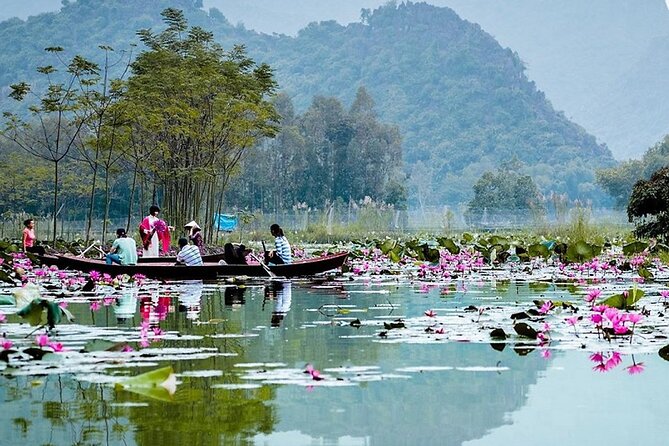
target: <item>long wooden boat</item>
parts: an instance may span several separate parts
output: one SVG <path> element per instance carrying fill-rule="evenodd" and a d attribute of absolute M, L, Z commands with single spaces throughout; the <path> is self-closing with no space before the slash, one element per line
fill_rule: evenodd
<path fill-rule="evenodd" d="M 146 257 L 138 256 L 138 263 L 175 263 L 177 258 L 173 256 L 161 257 Z M 203 262 L 208 263 L 217 262 L 224 259 L 224 253 L 219 253 L 217 254 L 213 254 L 203 255 L 202 258 Z"/>
<path fill-rule="evenodd" d="M 42 263 L 49 265 L 55 265 L 62 269 L 68 269 L 86 272 L 96 271 L 102 274 L 106 273 L 113 276 L 126 274 L 130 275 L 141 274 L 149 278 L 169 280 L 212 280 L 222 277 L 236 276 L 269 277 L 270 275 L 263 265 L 258 263 L 246 265 L 221 265 L 217 263 L 206 263 L 201 266 L 184 266 L 171 263 L 139 263 L 135 265 L 108 265 L 103 261 L 76 257 L 68 255 L 60 255 L 50 256 L 40 256 Z M 311 259 L 299 260 L 287 265 L 269 265 L 271 272 L 277 276 L 287 278 L 309 276 L 340 268 L 348 256 L 347 251 Z"/>

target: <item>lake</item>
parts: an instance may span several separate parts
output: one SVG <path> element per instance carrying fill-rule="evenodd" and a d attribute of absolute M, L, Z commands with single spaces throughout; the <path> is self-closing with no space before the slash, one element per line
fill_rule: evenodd
<path fill-rule="evenodd" d="M 146 285 L 124 290 L 99 290 L 106 299 L 95 312 L 84 299 L 68 305 L 79 325 L 60 325 L 52 339 L 60 340 L 72 353 L 72 369 L 62 361 L 4 370 L 0 387 L 2 403 L 0 444 L 209 445 L 227 444 L 348 445 L 437 444 L 448 445 L 547 445 L 584 444 L 593 445 L 664 444 L 669 431 L 663 416 L 669 394 L 666 378 L 669 364 L 655 352 L 668 341 L 660 336 L 656 346 L 638 349 L 632 356 L 626 341 L 587 340 L 575 333 L 574 342 L 552 342 L 541 348 L 514 338 L 490 345 L 489 331 L 535 298 L 571 299 L 568 289 L 550 284 L 537 289 L 525 283 L 453 282 L 446 287 L 426 286 L 391 277 L 331 282 L 258 282 L 240 286 L 195 282 Z M 113 381 L 170 364 L 178 376 L 177 391 L 169 402 L 113 388 Z M 111 340 L 129 337 L 135 352 L 98 353 L 95 362 L 76 353 L 88 340 L 100 336 Z M 153 331 L 149 348 L 139 349 L 136 340 L 143 319 Z M 616 352 L 622 353 L 620 362 L 604 371 L 596 367 Z M 16 334 L 31 331 L 11 317 L 5 331 Z M 319 372 L 305 373 L 308 364 Z"/>

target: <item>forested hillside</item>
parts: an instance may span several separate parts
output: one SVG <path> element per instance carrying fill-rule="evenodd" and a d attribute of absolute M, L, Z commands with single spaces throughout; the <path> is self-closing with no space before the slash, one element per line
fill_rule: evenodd
<path fill-rule="evenodd" d="M 160 11 L 168 5 L 184 9 L 190 23 L 209 29 L 227 49 L 234 43 L 246 43 L 249 54 L 257 61 L 269 63 L 275 70 L 279 88 L 290 96 L 299 114 L 305 110 L 316 95 L 336 97 L 346 106 L 351 105 L 359 87 L 365 87 L 375 102 L 380 121 L 399 126 L 402 138 L 405 164 L 409 177 L 409 194 L 411 203 L 432 204 L 465 202 L 472 196 L 471 187 L 484 172 L 495 170 L 501 162 L 515 156 L 526 165 L 522 173 L 531 175 L 542 192 L 568 193 L 570 197 L 585 199 L 602 197 L 594 184 L 594 169 L 614 165 L 608 148 L 597 144 L 594 137 L 556 111 L 532 82 L 526 78 L 521 58 L 510 50 L 504 49 L 478 26 L 462 20 L 451 10 L 420 3 L 390 4 L 364 14 L 365 21 L 344 27 L 331 21 L 311 25 L 294 37 L 264 35 L 231 25 L 216 9 L 206 13 L 199 8 L 202 2 L 190 0 L 151 0 L 136 2 L 79 0 L 65 5 L 60 13 L 34 17 L 25 22 L 16 19 L 0 23 L 0 85 L 30 79 L 36 66 L 42 64 L 43 48 L 60 44 L 71 54 L 78 53 L 94 58 L 100 56 L 98 45 L 110 45 L 118 51 L 130 50 L 135 30 L 150 27 L 161 28 Z M 9 106 L 4 93 L 0 107 Z"/>

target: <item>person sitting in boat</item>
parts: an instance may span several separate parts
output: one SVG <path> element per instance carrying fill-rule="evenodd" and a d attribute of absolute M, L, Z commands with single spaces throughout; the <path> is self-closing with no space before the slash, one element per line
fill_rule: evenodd
<path fill-rule="evenodd" d="M 230 243 L 226 243 L 224 246 L 224 260 L 226 264 L 247 264 L 246 257 L 251 251 L 246 249 L 245 245 L 241 244 L 237 245 Z"/>
<path fill-rule="evenodd" d="M 106 262 L 109 266 L 113 263 L 123 265 L 135 265 L 138 259 L 137 252 L 137 248 L 135 240 L 127 236 L 125 228 L 120 228 L 116 230 L 117 238 L 113 243 L 109 252 L 106 256 Z"/>
<path fill-rule="evenodd" d="M 199 266 L 203 265 L 203 263 L 199 249 L 195 245 L 189 244 L 187 238 L 181 237 L 183 238 L 179 238 L 178 243 L 180 250 L 176 257 L 176 261 L 177 265 L 195 266 Z"/>
<path fill-rule="evenodd" d="M 275 238 L 275 249 L 265 253 L 265 262 L 275 264 L 273 265 L 290 264 L 292 261 L 291 247 L 281 227 L 277 224 L 270 225 L 270 232 Z"/>
<path fill-rule="evenodd" d="M 35 244 L 36 240 L 34 219 L 30 218 L 31 219 L 27 219 L 23 222 L 25 226 L 23 230 L 22 237 L 23 248 L 24 252 L 28 252 L 33 253 L 39 255 L 45 255 L 45 248 L 41 246 Z"/>
<path fill-rule="evenodd" d="M 188 237 L 189 241 L 196 246 L 197 246 L 202 256 L 205 253 L 204 248 L 204 243 L 200 227 L 195 221 L 191 221 L 183 227 L 189 232 Z"/>

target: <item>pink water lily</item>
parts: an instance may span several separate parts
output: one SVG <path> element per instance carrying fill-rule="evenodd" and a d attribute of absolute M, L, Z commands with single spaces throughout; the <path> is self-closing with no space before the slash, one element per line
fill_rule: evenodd
<path fill-rule="evenodd" d="M 436 317 L 437 315 L 438 314 L 431 309 L 429 310 L 427 310 L 424 312 L 425 316 L 430 317 Z"/>
<path fill-rule="evenodd" d="M 66 351 L 62 343 L 58 342 L 52 342 L 47 345 L 55 352 L 62 352 Z"/>
<path fill-rule="evenodd" d="M 41 334 L 36 336 L 35 341 L 38 346 L 41 347 L 47 346 L 49 343 L 49 339 L 48 335 L 44 334 Z"/>
<path fill-rule="evenodd" d="M 3 349 L 4 350 L 8 350 L 12 348 L 13 344 L 14 343 L 10 340 L 3 338 L 0 343 L 0 345 Z"/>
<path fill-rule="evenodd" d="M 543 314 L 547 314 L 553 307 L 554 306 L 552 302 L 553 301 L 548 300 L 543 304 L 539 310 L 539 312 Z"/>
<path fill-rule="evenodd" d="M 591 303 L 593 303 L 601 294 L 601 290 L 597 289 L 591 289 L 585 297 L 586 302 Z"/>
<path fill-rule="evenodd" d="M 0 313 L 0 323 L 5 322 L 6 322 L 6 315 L 4 313 Z"/>
<path fill-rule="evenodd" d="M 94 311 L 98 311 L 100 308 L 100 303 L 97 301 L 92 301 L 90 304 L 90 310 L 96 312 Z"/>
<path fill-rule="evenodd" d="M 98 281 L 102 277 L 100 272 L 95 271 L 91 271 L 89 274 L 90 279 L 94 281 Z"/>
<path fill-rule="evenodd" d="M 64 309 L 68 307 L 68 302 L 66 301 L 60 301 L 58 304 L 59 307 Z"/>
<path fill-rule="evenodd" d="M 131 346 L 126 344 L 121 351 L 124 352 L 133 352 L 134 350 Z"/>
<path fill-rule="evenodd" d="M 626 368 L 629 374 L 631 375 L 638 374 L 643 372 L 645 367 L 643 362 L 639 362 L 641 363 L 636 363 Z"/>

